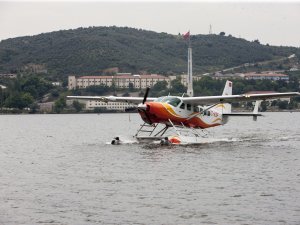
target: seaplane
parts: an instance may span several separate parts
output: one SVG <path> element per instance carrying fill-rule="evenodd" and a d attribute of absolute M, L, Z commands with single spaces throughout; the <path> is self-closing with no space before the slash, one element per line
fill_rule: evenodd
<path fill-rule="evenodd" d="M 222 95 L 216 96 L 193 96 L 192 59 L 192 51 L 189 32 L 183 37 L 189 39 L 188 52 L 187 96 L 164 96 L 156 98 L 148 97 L 150 87 L 147 88 L 143 97 L 128 97 L 106 96 L 66 96 L 70 99 L 85 100 L 95 100 L 107 102 L 127 102 L 135 105 L 132 109 L 137 110 L 144 122 L 137 131 L 134 136 L 138 142 L 161 141 L 162 144 L 201 144 L 203 140 L 209 134 L 205 131 L 210 128 L 226 124 L 231 116 L 251 116 L 255 120 L 261 115 L 258 111 L 261 101 L 269 99 L 277 99 L 287 97 L 300 96 L 299 92 L 272 93 L 264 94 L 246 94 L 232 95 L 233 81 L 226 81 Z M 235 102 L 248 102 L 250 101 L 255 102 L 254 110 L 250 113 L 233 113 L 231 109 L 231 104 Z M 110 143 L 122 143 L 118 137 Z"/>
<path fill-rule="evenodd" d="M 161 143 L 174 144 L 194 144 L 201 143 L 202 138 L 208 134 L 204 132 L 206 129 L 226 124 L 231 116 L 251 116 L 255 120 L 262 115 L 258 111 L 261 101 L 269 99 L 277 99 L 287 97 L 300 96 L 299 92 L 272 93 L 262 94 L 246 94 L 232 95 L 233 82 L 227 80 L 222 95 L 217 96 L 200 96 L 196 97 L 182 96 L 164 96 L 156 98 L 148 97 L 150 88 L 146 89 L 144 97 L 127 97 L 105 96 L 66 96 L 70 99 L 87 100 L 98 100 L 106 102 L 126 102 L 136 105 L 128 110 L 136 109 L 144 122 L 140 127 L 134 136 L 138 142 L 147 142 L 160 140 Z M 250 113 L 233 113 L 231 109 L 231 104 L 235 102 L 248 102 L 250 101 L 255 102 L 254 110 Z M 167 132 L 171 127 L 173 131 L 170 136 Z"/>

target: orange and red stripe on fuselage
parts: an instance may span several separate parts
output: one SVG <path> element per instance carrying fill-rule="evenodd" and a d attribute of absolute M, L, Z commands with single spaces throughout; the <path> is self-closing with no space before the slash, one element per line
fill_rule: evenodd
<path fill-rule="evenodd" d="M 189 112 L 188 116 L 182 114 L 181 112 L 180 114 L 176 108 L 167 103 L 157 102 L 146 102 L 146 110 L 139 110 L 139 113 L 142 119 L 148 124 L 161 123 L 170 125 L 169 119 L 175 125 L 183 125 L 187 127 L 199 128 L 203 129 L 220 125 L 222 125 L 222 115 L 214 111 L 211 116 L 203 116 L 198 115 L 194 117 L 190 118 L 191 115 L 197 112 Z"/>

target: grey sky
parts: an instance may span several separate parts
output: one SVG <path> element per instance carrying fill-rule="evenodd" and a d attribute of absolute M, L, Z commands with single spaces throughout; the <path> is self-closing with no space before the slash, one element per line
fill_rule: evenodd
<path fill-rule="evenodd" d="M 174 2 L 128 2 L 124 1 L 118 2 L 83 2 L 79 1 L 75 2 L 10 2 L 0 1 L 0 40 L 19 36 L 32 35 L 64 29 L 93 26 L 111 26 L 111 25 L 132 27 L 174 34 L 183 33 L 190 29 L 192 34 L 207 34 L 209 31 L 209 26 L 211 23 L 213 33 L 218 33 L 222 31 L 237 37 L 241 37 L 251 41 L 257 39 L 264 43 L 268 43 L 274 45 L 283 45 L 300 47 L 300 1 L 295 1 L 286 3 L 282 2 L 245 2 L 241 3 L 237 2 Z"/>

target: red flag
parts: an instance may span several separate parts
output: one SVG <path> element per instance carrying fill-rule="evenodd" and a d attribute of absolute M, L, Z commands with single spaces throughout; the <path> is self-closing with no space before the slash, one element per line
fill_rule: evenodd
<path fill-rule="evenodd" d="M 190 38 L 190 31 L 187 32 L 187 33 L 183 35 L 184 40 L 186 40 Z"/>

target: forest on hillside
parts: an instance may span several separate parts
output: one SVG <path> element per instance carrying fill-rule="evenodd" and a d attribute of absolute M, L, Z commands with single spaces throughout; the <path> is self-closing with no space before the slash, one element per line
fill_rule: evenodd
<path fill-rule="evenodd" d="M 104 73 L 107 68 L 118 68 L 120 72 L 143 73 L 176 74 L 186 72 L 187 68 L 187 41 L 183 40 L 182 35 L 175 35 L 125 27 L 89 27 L 45 33 L 33 36 L 28 36 L 9 39 L 0 42 L 0 73 L 17 72 L 29 70 L 37 67 L 50 76 L 60 77 L 71 74 L 82 75 L 91 74 L 95 75 Z M 223 34 L 201 35 L 192 35 L 191 39 L 193 50 L 193 69 L 195 73 L 201 73 L 213 71 L 247 63 L 253 63 L 257 62 L 295 54 L 300 58 L 300 49 L 292 47 L 278 47 L 260 44 L 258 40 L 250 41 Z"/>

